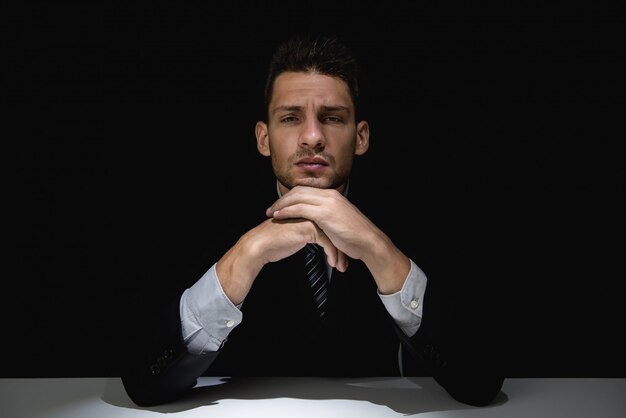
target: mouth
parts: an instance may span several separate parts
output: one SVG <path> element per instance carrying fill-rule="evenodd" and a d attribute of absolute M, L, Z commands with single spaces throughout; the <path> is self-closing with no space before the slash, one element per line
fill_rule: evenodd
<path fill-rule="evenodd" d="M 327 161 L 320 157 L 306 157 L 308 158 L 303 158 L 297 161 L 295 165 L 301 168 L 311 170 L 321 169 L 329 165 Z"/>

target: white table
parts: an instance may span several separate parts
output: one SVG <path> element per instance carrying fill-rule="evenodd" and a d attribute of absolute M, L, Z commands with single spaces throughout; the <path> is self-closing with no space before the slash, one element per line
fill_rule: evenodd
<path fill-rule="evenodd" d="M 149 408 L 139 408 L 128 399 L 119 378 L 66 378 L 0 379 L 0 418 L 40 418 L 161 417 L 166 413 L 173 417 L 280 417 L 299 418 L 316 417 L 358 418 L 377 417 L 507 417 L 626 418 L 626 379 L 578 378 L 523 378 L 507 379 L 494 405 L 482 408 L 472 407 L 456 402 L 429 377 L 343 378 L 206 378 L 199 379 L 197 391 L 191 397 L 175 403 Z"/>

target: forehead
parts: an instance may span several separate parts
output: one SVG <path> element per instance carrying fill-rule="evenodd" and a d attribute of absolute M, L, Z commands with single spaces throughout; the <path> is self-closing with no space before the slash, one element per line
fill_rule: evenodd
<path fill-rule="evenodd" d="M 279 106 L 303 106 L 311 102 L 315 104 L 327 106 L 341 106 L 353 108 L 353 104 L 347 83 L 339 78 L 315 73 L 295 72 L 286 72 L 279 75 L 275 80 L 273 88 L 272 99 L 269 106 L 270 110 Z"/>

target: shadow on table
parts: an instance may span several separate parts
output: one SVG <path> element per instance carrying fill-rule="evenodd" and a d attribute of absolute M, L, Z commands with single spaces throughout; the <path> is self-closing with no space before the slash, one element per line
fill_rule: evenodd
<path fill-rule="evenodd" d="M 479 409 L 456 401 L 432 379 L 405 377 L 338 378 L 278 377 L 201 377 L 189 396 L 175 402 L 152 407 L 140 407 L 134 404 L 126 394 L 120 379 L 107 379 L 102 400 L 114 406 L 165 413 L 176 413 L 200 407 L 216 405 L 222 400 L 253 400 L 287 398 L 307 400 L 330 400 L 334 399 L 363 401 L 387 407 L 400 414 L 409 415 L 427 412 L 472 409 Z M 501 392 L 489 408 L 501 405 L 509 401 L 505 393 Z"/>

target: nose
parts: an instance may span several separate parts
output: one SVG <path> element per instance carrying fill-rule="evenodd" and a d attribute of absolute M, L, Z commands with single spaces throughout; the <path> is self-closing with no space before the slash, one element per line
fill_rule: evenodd
<path fill-rule="evenodd" d="M 323 148 L 325 144 L 325 139 L 323 130 L 320 121 L 315 117 L 308 117 L 305 122 L 302 126 L 302 131 L 300 137 L 299 145 L 302 147 L 315 149 L 318 148 Z"/>

